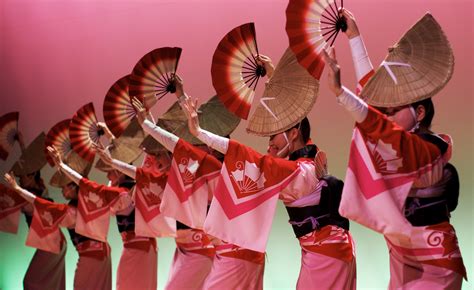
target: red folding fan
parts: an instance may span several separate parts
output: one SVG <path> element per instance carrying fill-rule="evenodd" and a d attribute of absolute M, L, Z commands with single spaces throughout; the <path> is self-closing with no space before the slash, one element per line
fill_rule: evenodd
<path fill-rule="evenodd" d="M 15 141 L 18 140 L 18 128 L 19 112 L 12 112 L 4 115 L 0 117 L 0 159 L 6 160 L 10 152 L 13 147 Z"/>
<path fill-rule="evenodd" d="M 89 162 L 93 162 L 95 155 L 95 150 L 92 146 L 92 143 L 98 143 L 100 136 L 104 134 L 103 130 L 97 126 L 97 119 L 94 108 L 93 103 L 88 103 L 79 109 L 75 114 L 71 120 L 69 128 L 69 135 L 71 143 L 72 149 L 80 156 Z"/>
<path fill-rule="evenodd" d="M 63 158 L 69 154 L 72 150 L 71 143 L 69 136 L 69 127 L 71 119 L 65 119 L 67 120 L 60 121 L 49 130 L 46 137 L 45 146 L 46 158 L 49 164 L 54 167 L 54 163 L 46 149 L 49 146 L 54 146 L 59 152 Z"/>
<path fill-rule="evenodd" d="M 249 114 L 256 87 L 260 78 L 267 74 L 263 66 L 257 63 L 258 48 L 257 48 L 255 28 L 254 23 L 248 23 L 232 29 L 220 42 L 217 47 L 213 56 L 211 71 L 213 85 L 219 98 L 227 109 L 243 119 L 247 119 Z"/>
<path fill-rule="evenodd" d="M 172 80 L 172 75 L 176 72 L 182 49 L 177 47 L 163 47 L 154 50 L 148 53 L 140 59 L 140 61 L 136 64 L 130 77 L 129 94 L 132 97 L 137 97 L 149 108 L 168 93 L 174 93 L 176 90 L 175 84 Z"/>
<path fill-rule="evenodd" d="M 103 112 L 105 123 L 110 130 L 116 137 L 120 136 L 130 123 L 132 119 L 137 115 L 132 105 L 128 90 L 129 86 L 130 75 L 123 77 L 114 83 L 107 93 L 103 105 Z"/>
<path fill-rule="evenodd" d="M 347 24 L 345 18 L 339 15 L 337 0 L 290 0 L 286 12 L 286 30 L 289 40 L 290 46 L 297 58 L 299 63 L 314 77 L 319 80 L 324 67 L 324 61 L 320 52 L 328 46 L 332 46 L 337 36 L 341 30 L 345 32 L 347 28 Z M 343 7 L 343 0 L 341 0 L 341 7 Z"/>

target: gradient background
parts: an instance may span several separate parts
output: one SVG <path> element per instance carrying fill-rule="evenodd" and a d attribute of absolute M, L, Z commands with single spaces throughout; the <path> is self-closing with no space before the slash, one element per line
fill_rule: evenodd
<path fill-rule="evenodd" d="M 93 100 L 99 119 L 102 119 L 102 101 L 109 87 L 121 77 L 131 72 L 134 65 L 145 53 L 162 46 L 178 46 L 184 48 L 178 71 L 185 80 L 187 92 L 205 101 L 214 94 L 210 73 L 212 55 L 220 39 L 235 26 L 252 21 L 256 24 L 259 51 L 271 57 L 276 64 L 289 43 L 284 29 L 286 1 L 277 0 L 271 1 L 192 0 L 188 1 L 118 1 L 0 0 L 0 59 L 1 115 L 11 111 L 20 111 L 20 128 L 28 144 L 41 130 L 47 132 L 56 122 L 69 117 L 83 104 Z M 473 77 L 473 3 L 469 1 L 430 1 L 426 0 L 358 1 L 346 1 L 346 7 L 355 14 L 374 66 L 381 62 L 392 44 L 427 11 L 431 11 L 450 39 L 456 58 L 455 72 L 451 81 L 434 100 L 437 112 L 433 124 L 434 131 L 450 133 L 456 142 L 452 162 L 460 172 L 461 190 L 459 205 L 452 218 L 456 230 L 469 277 L 473 279 L 473 200 L 473 137 L 472 97 L 474 92 Z M 349 146 L 353 122 L 348 114 L 336 104 L 333 94 L 328 91 L 324 72 L 319 100 L 310 115 L 313 140 L 328 153 L 330 170 L 333 175 L 344 178 L 348 158 Z M 299 271 L 300 259 L 299 246 L 288 224 L 285 210 L 280 204 L 269 241 L 264 289 L 294 289 Z M 386 289 L 389 277 L 388 253 L 382 236 L 352 223 L 350 228 L 356 243 L 359 289 Z M 26 224 L 22 221 L 18 235 L 0 234 L 0 289 L 18 289 L 34 250 L 24 245 L 26 237 Z M 335 45 L 345 85 L 353 89 L 356 83 L 346 35 L 340 35 Z M 173 239 L 159 239 L 159 289 L 165 285 L 175 246 Z M 244 120 L 232 137 L 264 152 L 267 142 L 265 138 L 252 137 L 245 133 L 246 122 Z M 110 228 L 109 240 L 113 250 L 113 269 L 115 274 L 123 244 L 113 222 Z M 77 254 L 68 240 L 67 267 L 67 285 L 71 290 Z M 19 150 L 17 145 L 7 162 L 0 162 L 0 174 L 8 170 L 19 155 Z M 172 104 L 174 96 L 170 96 L 156 107 L 154 112 L 157 116 Z M 90 179 L 106 182 L 104 174 L 94 171 Z M 51 196 L 58 201 L 63 201 L 58 189 L 50 189 Z M 48 166 L 43 169 L 44 180 L 49 180 L 53 170 Z M 471 282 L 463 284 L 465 289 L 473 287 Z M 261 85 L 256 98 L 262 94 Z"/>

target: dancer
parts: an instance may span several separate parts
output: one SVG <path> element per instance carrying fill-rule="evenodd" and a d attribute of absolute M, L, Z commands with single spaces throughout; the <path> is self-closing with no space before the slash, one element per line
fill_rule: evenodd
<path fill-rule="evenodd" d="M 207 145 L 226 155 L 220 182 L 217 190 L 239 190 L 234 195 L 246 197 L 256 195 L 255 218 L 248 217 L 246 228 L 260 227 L 261 235 L 265 235 L 263 228 L 269 229 L 277 201 L 267 209 L 259 199 L 274 191 L 285 204 L 296 236 L 299 241 L 302 251 L 301 269 L 296 288 L 301 289 L 319 288 L 326 289 L 356 289 L 356 266 L 352 239 L 350 233 L 348 220 L 340 216 L 337 210 L 343 182 L 327 174 L 325 162 L 320 162 L 323 155 L 317 156 L 319 149 L 309 142 L 310 130 L 309 122 L 306 116 L 314 103 L 317 93 L 317 83 L 298 63 L 292 52 L 288 48 L 274 72 L 269 58 L 261 56 L 258 60 L 263 63 L 270 79 L 267 87 L 274 87 L 280 85 L 272 97 L 274 101 L 256 109 L 264 112 L 273 122 L 264 122 L 260 129 L 252 131 L 260 135 L 271 135 L 269 143 L 268 155 L 261 155 L 250 148 L 233 140 L 221 137 L 200 128 L 195 102 L 183 92 L 181 103 L 186 114 L 191 133 Z M 285 75 L 295 70 L 302 72 L 308 86 L 313 83 L 310 87 L 300 87 L 296 90 L 284 90 Z M 218 202 L 223 209 L 218 209 L 217 202 L 211 205 L 210 216 L 214 208 L 216 213 L 212 220 L 207 219 L 205 229 L 212 234 L 222 232 L 222 222 L 218 220 L 220 210 L 226 211 L 224 203 Z M 254 175 L 248 178 L 257 180 L 255 187 L 249 190 L 239 187 L 239 177 L 236 173 L 245 168 L 244 174 Z M 278 111 L 270 108 L 280 107 L 289 97 L 296 106 Z M 304 99 L 309 108 L 299 108 L 300 104 L 296 100 Z M 250 236 L 246 239 L 261 239 L 261 236 Z M 260 170 L 260 177 L 251 171 Z M 263 121 L 256 118 L 249 123 Z M 287 118 L 285 114 L 292 115 L 293 119 Z M 241 239 L 242 244 L 248 242 Z M 232 234 L 224 230 L 227 235 Z M 236 240 L 241 238 L 234 236 Z M 230 211 L 225 214 L 229 216 Z M 258 126 L 248 126 L 254 128 Z"/>
<path fill-rule="evenodd" d="M 431 130 L 431 122 L 434 115 L 434 107 L 431 97 L 444 87 L 452 74 L 454 60 L 449 43 L 440 26 L 430 14 L 426 14 L 390 49 L 388 56 L 360 92 L 363 100 L 341 85 L 340 70 L 333 50 L 330 55 L 323 53 L 329 68 L 329 87 L 337 97 L 337 101 L 349 112 L 356 122 L 354 131 L 349 163 L 340 211 L 343 215 L 383 234 L 386 239 L 390 255 L 390 278 L 389 289 L 461 289 L 462 279 L 466 274 L 454 229 L 449 222 L 450 212 L 456 208 L 459 189 L 459 181 L 455 168 L 447 162 L 451 157 L 452 143 L 448 136 L 434 134 Z M 341 11 L 348 20 L 348 36 L 351 42 L 358 41 L 360 59 L 365 59 L 365 71 L 372 71 L 366 66 L 370 63 L 352 14 L 348 11 Z M 429 54 L 423 53 L 428 46 L 431 50 Z M 417 44 L 413 45 L 414 37 Z"/>

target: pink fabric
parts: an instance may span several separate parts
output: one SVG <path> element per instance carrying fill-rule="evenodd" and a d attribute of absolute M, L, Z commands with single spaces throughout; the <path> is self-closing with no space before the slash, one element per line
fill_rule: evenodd
<path fill-rule="evenodd" d="M 57 290 L 61 290 L 65 289 L 65 281 L 66 277 L 65 272 L 65 261 L 66 249 L 67 249 L 65 241 L 64 242 L 61 251 L 57 254 L 52 253 L 40 250 L 37 249 L 29 265 L 23 281 L 24 290 L 41 290 L 46 289 Z"/>
<path fill-rule="evenodd" d="M 157 237 L 176 236 L 176 221 L 172 218 L 165 216 L 160 210 L 160 206 L 162 202 L 163 190 L 165 188 L 168 178 L 167 174 L 156 172 L 150 168 L 137 168 L 136 174 L 135 201 L 135 233 L 140 236 L 153 237 Z"/>
<path fill-rule="evenodd" d="M 316 289 L 330 289 L 347 290 L 356 289 L 356 263 L 355 258 L 350 262 L 341 261 L 341 260 L 302 249 L 301 266 L 300 273 L 296 287 L 297 290 Z"/>
<path fill-rule="evenodd" d="M 436 280 L 444 281 L 443 277 L 448 276 L 454 276 L 448 273 L 453 272 L 458 274 L 458 276 L 467 278 L 466 273 L 454 228 L 448 222 L 444 222 L 436 225 L 420 227 L 414 227 L 410 241 L 399 240 L 386 236 L 387 244 L 390 250 L 391 257 L 393 256 L 396 262 L 403 263 L 407 265 L 401 268 L 406 268 L 411 265 L 413 270 L 406 272 L 408 273 L 396 271 L 402 266 L 394 266 L 394 281 L 398 281 L 396 285 L 402 285 L 405 283 L 415 283 L 411 281 L 424 275 L 423 271 L 426 266 L 429 270 L 426 276 L 433 275 L 433 277 L 428 279 L 438 283 Z M 436 273 L 441 274 L 436 279 Z M 433 267 L 441 268 L 436 271 Z"/>
<path fill-rule="evenodd" d="M 300 245 L 302 249 L 301 268 L 297 285 L 297 289 L 355 289 L 356 285 L 356 264 L 354 243 L 350 234 L 348 231 L 333 225 L 329 225 L 299 238 Z"/>
<path fill-rule="evenodd" d="M 68 214 L 75 215 L 75 211 L 70 209 L 67 205 L 50 202 L 41 198 L 35 198 L 34 204 L 34 210 L 31 224 L 26 241 L 26 245 L 29 246 L 46 251 L 54 253 L 59 253 L 61 250 L 61 245 L 64 238 L 59 229 L 59 225 Z"/>
<path fill-rule="evenodd" d="M 405 131 L 376 111 L 369 107 L 367 118 L 354 129 L 348 166 L 339 212 L 344 216 L 378 232 L 396 237 L 408 239 L 411 233 L 412 227 L 405 218 L 403 212 L 404 203 L 415 180 L 422 177 L 434 181 L 440 178 L 445 160 L 441 157 L 439 149 L 434 145 L 423 140 L 419 137 Z"/>
<path fill-rule="evenodd" d="M 263 289 L 264 260 L 263 263 L 257 263 L 238 258 L 222 255 L 217 252 L 212 265 L 212 268 L 205 282 L 203 289 L 212 289 L 216 290 L 225 289 L 240 289 L 245 290 L 250 289 L 259 290 Z"/>
<path fill-rule="evenodd" d="M 129 247 L 124 247 L 122 252 L 117 271 L 116 284 L 117 290 L 133 290 L 137 289 L 146 290 L 157 290 L 157 273 L 158 269 L 157 262 L 157 250 L 151 246 L 146 250 Z"/>
<path fill-rule="evenodd" d="M 166 290 L 203 289 L 204 282 L 212 267 L 213 259 L 207 256 L 177 247 L 175 253 L 173 261 L 171 266 L 167 283 L 165 287 Z"/>
<path fill-rule="evenodd" d="M 79 259 L 77 263 L 74 279 L 74 290 L 89 290 L 93 289 L 110 290 L 112 289 L 112 277 L 111 260 L 110 255 L 100 258 L 79 254 Z"/>
<path fill-rule="evenodd" d="M 17 193 L 11 189 L 0 183 L 0 232 L 3 232 L 16 234 L 18 230 L 19 223 L 19 219 L 22 207 L 28 203 Z"/>
<path fill-rule="evenodd" d="M 231 140 L 229 146 L 210 208 L 205 222 L 204 229 L 208 234 L 244 248 L 261 252 L 265 252 L 267 241 L 280 192 L 298 176 L 299 168 L 297 163 L 264 156 L 245 146 Z"/>
<path fill-rule="evenodd" d="M 398 253 L 398 251 L 391 249 L 390 254 L 390 280 L 388 288 L 392 290 L 399 289 L 440 289 L 457 290 L 462 288 L 463 276 L 452 270 L 428 264 L 423 264 Z"/>
<path fill-rule="evenodd" d="M 167 216 L 171 217 L 192 228 L 202 229 L 206 217 L 208 201 L 210 200 L 212 188 L 213 184 L 218 180 L 221 164 L 217 159 L 201 150 L 180 139 L 176 145 L 173 154 L 173 158 L 167 184 L 163 194 L 163 200 L 161 206 L 161 211 Z"/>
<path fill-rule="evenodd" d="M 75 231 L 80 234 L 96 240 L 107 242 L 107 236 L 110 220 L 110 206 L 119 199 L 120 194 L 128 194 L 128 189 L 124 188 L 106 186 L 98 184 L 85 178 L 81 178 L 79 185 L 79 189 L 76 226 Z"/>

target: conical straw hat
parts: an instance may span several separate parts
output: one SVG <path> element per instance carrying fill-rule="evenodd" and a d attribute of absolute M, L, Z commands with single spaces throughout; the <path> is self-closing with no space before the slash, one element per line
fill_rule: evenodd
<path fill-rule="evenodd" d="M 21 176 L 33 173 L 41 169 L 46 163 L 46 157 L 44 151 L 46 135 L 42 131 L 27 147 L 20 157 L 18 161 L 14 164 L 11 170 L 17 176 Z"/>
<path fill-rule="evenodd" d="M 280 60 L 276 68 L 272 77 L 266 85 L 265 90 L 259 104 L 249 122 L 247 128 L 247 132 L 259 136 L 271 136 L 285 131 L 291 128 L 300 122 L 311 110 L 318 96 L 319 85 L 319 81 L 312 77 L 298 62 L 292 51 L 288 48 Z"/>
<path fill-rule="evenodd" d="M 141 148 L 148 154 L 155 154 L 168 151 L 163 145 L 156 140 L 150 135 L 148 135 L 143 141 L 140 145 L 140 149 Z"/>
<path fill-rule="evenodd" d="M 64 158 L 63 162 L 80 174 L 85 177 L 88 175 L 92 166 L 92 163 L 86 160 L 81 157 L 75 152 L 71 151 Z M 60 188 L 66 185 L 72 181 L 68 176 L 60 171 L 57 171 L 51 178 L 49 182 L 50 186 L 58 187 Z"/>
<path fill-rule="evenodd" d="M 240 122 L 240 118 L 229 112 L 217 96 L 213 96 L 210 100 L 200 106 L 198 112 L 200 127 L 219 136 L 228 136 L 234 131 Z M 177 102 L 158 120 L 157 125 L 190 143 L 195 145 L 202 144 L 202 142 L 193 136 L 189 131 L 186 117 L 178 102 Z"/>
<path fill-rule="evenodd" d="M 454 63 L 454 56 L 449 41 L 439 25 L 431 14 L 427 14 L 408 30 L 398 42 L 389 49 L 389 53 L 376 72 L 363 89 L 360 95 L 368 104 L 379 107 L 394 107 L 406 105 L 432 97 L 444 87 L 450 79 L 453 73 Z"/>

